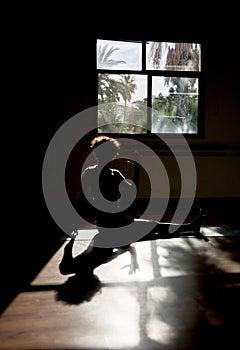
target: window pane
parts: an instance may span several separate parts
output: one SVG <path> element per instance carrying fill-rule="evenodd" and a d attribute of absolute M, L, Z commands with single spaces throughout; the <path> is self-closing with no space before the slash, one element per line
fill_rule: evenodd
<path fill-rule="evenodd" d="M 151 130 L 155 133 L 198 133 L 198 85 L 199 81 L 197 78 L 175 77 L 155 77 L 152 78 L 152 117 Z"/>
<path fill-rule="evenodd" d="M 142 43 L 136 42 L 115 41 L 103 40 L 97 40 L 97 69 L 120 70 L 142 70 Z"/>
<path fill-rule="evenodd" d="M 201 71 L 201 48 L 200 44 L 192 43 L 182 43 L 160 42 L 152 42 L 148 41 L 146 47 L 146 69 L 151 70 L 191 71 Z"/>
<path fill-rule="evenodd" d="M 116 74 L 100 73 L 98 75 L 98 133 L 147 133 L 147 75 Z"/>

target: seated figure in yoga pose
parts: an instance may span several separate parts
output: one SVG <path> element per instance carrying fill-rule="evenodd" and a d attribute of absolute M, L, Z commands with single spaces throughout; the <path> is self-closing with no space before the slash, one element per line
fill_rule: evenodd
<path fill-rule="evenodd" d="M 120 149 L 120 143 L 114 138 L 102 135 L 93 139 L 90 146 L 96 159 L 96 164 L 92 166 L 88 166 L 82 173 L 81 178 L 81 187 L 76 206 L 77 211 L 81 211 L 81 208 L 85 208 L 85 214 L 89 216 L 88 221 L 92 221 L 92 213 L 94 213 L 94 219 L 98 232 L 93 238 L 86 250 L 73 258 L 72 252 L 75 239 L 71 239 L 64 249 L 64 254 L 59 266 L 60 272 L 65 275 L 70 274 L 82 274 L 87 275 L 92 274 L 96 267 L 111 260 L 120 254 L 127 251 L 130 253 L 131 259 L 130 269 L 129 273 L 134 273 L 138 267 L 135 247 L 131 243 L 142 241 L 157 239 L 166 239 L 179 237 L 189 232 L 193 233 L 197 236 L 200 232 L 202 216 L 202 209 L 192 222 L 180 224 L 154 221 L 139 218 L 134 205 L 127 206 L 130 200 L 134 195 L 134 187 L 130 180 L 126 179 L 122 172 L 112 167 L 111 163 L 117 156 Z M 123 232 L 123 239 L 118 241 L 117 236 Z M 85 193 L 89 194 L 87 200 Z M 171 232 L 171 227 L 175 229 Z M 113 236 L 115 240 L 111 240 Z"/>

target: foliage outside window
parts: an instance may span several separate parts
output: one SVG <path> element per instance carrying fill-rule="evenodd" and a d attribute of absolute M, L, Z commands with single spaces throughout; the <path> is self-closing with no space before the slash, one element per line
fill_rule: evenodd
<path fill-rule="evenodd" d="M 198 134 L 200 117 L 199 108 L 199 88 L 201 68 L 201 45 L 196 43 L 155 42 L 151 41 L 142 42 L 99 40 L 97 42 L 98 101 L 98 133 L 126 133 L 131 134 L 168 133 Z"/>

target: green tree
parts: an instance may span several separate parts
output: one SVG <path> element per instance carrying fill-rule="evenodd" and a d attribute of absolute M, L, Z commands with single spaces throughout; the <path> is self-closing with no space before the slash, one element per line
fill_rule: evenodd
<path fill-rule="evenodd" d="M 132 95 L 135 91 L 136 87 L 135 78 L 129 74 L 121 74 L 121 79 L 118 81 L 117 82 L 119 93 L 122 97 L 124 101 L 124 121 L 127 122 L 127 102 L 130 102 L 131 100 Z"/>
<path fill-rule="evenodd" d="M 98 89 L 99 103 L 105 103 L 116 102 L 120 100 L 118 86 L 115 79 L 110 78 L 108 73 L 103 73 L 105 74 L 100 73 L 98 76 Z"/>
<path fill-rule="evenodd" d="M 191 70 L 198 71 L 200 62 L 199 59 L 199 52 L 196 44 L 194 45 L 190 43 L 176 43 L 174 47 L 165 46 L 165 43 L 159 42 L 153 42 L 150 52 L 150 57 L 153 67 L 159 69 L 163 69 L 162 65 L 164 64 L 164 69 L 171 70 L 184 70 L 189 71 Z M 170 83 L 174 88 L 176 94 L 175 97 L 176 108 L 175 112 L 176 118 L 176 123 L 177 127 L 183 130 L 193 123 L 193 119 L 197 124 L 196 115 L 196 104 L 195 102 L 194 119 L 190 112 L 193 112 L 193 105 L 190 99 L 189 93 L 193 92 L 196 81 L 196 78 L 169 77 L 165 77 L 165 85 L 169 87 Z M 168 98 L 165 110 L 168 116 L 171 109 L 170 105 L 170 101 Z M 155 106 L 159 107 L 159 101 L 156 101 Z M 166 55 L 166 61 L 163 60 Z"/>

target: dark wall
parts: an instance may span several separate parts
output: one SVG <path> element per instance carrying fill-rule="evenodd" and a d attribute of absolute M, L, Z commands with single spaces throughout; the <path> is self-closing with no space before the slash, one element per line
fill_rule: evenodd
<path fill-rule="evenodd" d="M 204 58 L 206 104 L 205 109 L 206 123 L 205 138 L 192 142 L 201 145 L 229 145 L 236 147 L 239 143 L 239 103 L 238 99 L 239 87 L 239 66 L 237 60 L 237 35 L 236 10 L 231 3 L 223 3 L 212 9 L 194 6 L 186 3 L 163 5 L 152 3 L 150 9 L 132 1 L 131 6 L 127 4 L 107 4 L 103 7 L 99 5 L 70 6 L 54 5 L 41 6 L 33 5 L 16 5 L 3 20 L 2 26 L 6 44 L 6 67 L 9 67 L 10 99 L 6 112 L 10 137 L 5 138 L 9 154 L 8 165 L 10 183 L 7 187 L 7 196 L 10 200 L 10 206 L 19 209 L 19 219 L 22 220 L 22 214 L 30 211 L 33 224 L 43 215 L 43 221 L 48 215 L 43 199 L 41 184 L 41 169 L 44 155 L 51 138 L 61 125 L 75 114 L 96 104 L 95 49 L 95 41 L 97 37 L 127 39 L 185 40 L 201 41 L 207 54 Z"/>

